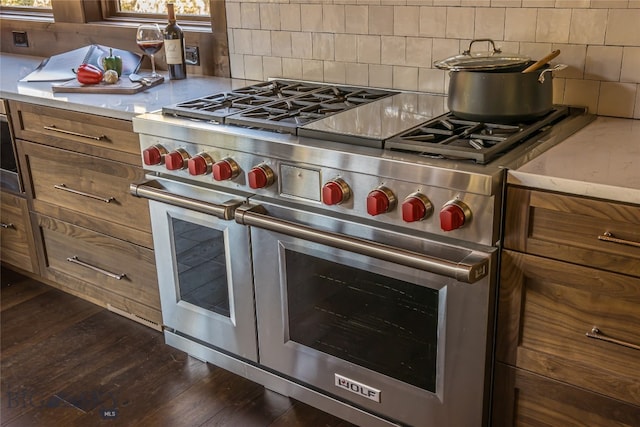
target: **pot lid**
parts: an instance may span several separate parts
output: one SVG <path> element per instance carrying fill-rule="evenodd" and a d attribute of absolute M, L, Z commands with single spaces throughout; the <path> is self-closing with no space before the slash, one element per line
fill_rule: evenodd
<path fill-rule="evenodd" d="M 530 57 L 523 56 L 516 53 L 503 53 L 500 49 L 495 47 L 494 41 L 490 39 L 475 39 L 470 42 L 468 49 L 461 54 L 442 60 L 434 62 L 434 66 L 440 69 L 450 70 L 454 71 L 469 70 L 481 71 L 484 70 L 493 70 L 522 65 L 530 61 Z M 477 42 L 489 42 L 492 46 L 493 51 L 483 52 L 477 51 L 471 53 L 471 46 Z"/>

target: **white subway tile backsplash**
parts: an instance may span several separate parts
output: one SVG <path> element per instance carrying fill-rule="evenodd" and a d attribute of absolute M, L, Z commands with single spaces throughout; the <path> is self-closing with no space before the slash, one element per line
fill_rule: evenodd
<path fill-rule="evenodd" d="M 587 80 L 566 79 L 565 82 L 564 98 L 561 100 L 564 104 L 580 106 L 587 106 L 589 113 L 597 113 L 598 99 L 600 91 L 600 82 Z"/>
<path fill-rule="evenodd" d="M 473 38 L 492 38 L 504 52 L 519 52 L 536 59 L 557 48 L 562 52 L 552 63 L 565 63 L 569 68 L 554 74 L 554 102 L 586 105 L 595 113 L 640 118 L 640 0 L 226 0 L 228 42 L 232 77 L 260 79 L 276 76 L 440 93 L 447 93 L 448 72 L 434 68 L 433 62 L 461 53 Z M 489 45 L 478 43 L 473 49 L 486 50 Z"/>
<path fill-rule="evenodd" d="M 557 9 L 543 8 L 538 10 L 538 16 L 536 30 L 536 42 L 567 43 L 569 40 L 569 34 L 571 19 L 571 9 Z"/>
<path fill-rule="evenodd" d="M 323 31 L 333 33 L 345 33 L 345 5 L 328 5 L 324 4 L 322 9 Z"/>
<path fill-rule="evenodd" d="M 357 36 L 352 34 L 335 34 L 335 57 L 336 61 L 352 62 L 356 62 L 357 58 Z"/>
<path fill-rule="evenodd" d="M 383 88 L 393 88 L 393 67 L 388 65 L 381 65 L 369 64 L 369 83 L 371 86 Z"/>
<path fill-rule="evenodd" d="M 634 116 L 634 106 L 637 95 L 637 84 L 614 82 L 602 82 L 600 88 L 599 100 L 598 105 L 597 114 L 610 116 L 630 118 Z"/>
<path fill-rule="evenodd" d="M 608 81 L 619 81 L 621 72 L 623 48 L 618 46 L 588 46 L 585 67 L 585 79 Z"/>
<path fill-rule="evenodd" d="M 495 40 L 503 40 L 505 32 L 505 9 L 501 8 L 477 8 L 475 11 L 475 29 L 474 38 L 489 38 Z"/>
<path fill-rule="evenodd" d="M 505 40 L 514 41 L 535 42 L 538 9 L 525 9 L 507 8 L 505 14 Z"/>
<path fill-rule="evenodd" d="M 345 8 L 345 29 L 346 33 L 355 34 L 367 34 L 369 27 L 369 11 L 368 7 L 360 5 L 347 5 Z"/>
<path fill-rule="evenodd" d="M 369 8 L 369 29 L 368 33 L 374 35 L 393 35 L 394 25 L 394 16 L 393 18 L 394 8 L 391 6 L 373 6 Z"/>
<path fill-rule="evenodd" d="M 280 15 L 280 5 L 272 3 L 261 3 L 259 8 L 261 28 L 267 30 L 279 30 L 281 22 Z"/>
<path fill-rule="evenodd" d="M 432 41 L 431 39 L 415 37 L 407 37 L 406 42 L 406 56 L 405 61 L 406 65 L 420 67 L 431 68 L 432 60 Z"/>
<path fill-rule="evenodd" d="M 415 6 L 406 6 L 404 7 L 395 7 L 393 16 L 394 20 L 394 35 L 416 36 L 419 34 L 420 14 L 420 8 Z"/>
<path fill-rule="evenodd" d="M 245 78 L 255 80 L 264 80 L 265 78 L 263 71 L 262 64 L 262 57 L 253 55 L 244 55 L 244 62 Z"/>
<path fill-rule="evenodd" d="M 599 9 L 575 9 L 572 13 L 570 28 L 569 43 L 584 44 L 596 44 L 600 45 L 604 43 L 607 18 L 607 11 Z"/>
<path fill-rule="evenodd" d="M 418 67 L 393 66 L 393 88 L 396 89 L 403 90 L 416 91 L 418 87 Z"/>
<path fill-rule="evenodd" d="M 459 8 L 449 7 L 447 10 L 446 27 L 445 34 L 447 38 L 472 39 L 474 34 L 474 28 L 475 8 Z"/>
<path fill-rule="evenodd" d="M 241 21 L 242 27 L 246 29 L 260 29 L 260 24 L 259 3 L 241 3 L 240 5 Z"/>
<path fill-rule="evenodd" d="M 280 4 L 280 20 L 281 18 L 280 26 L 282 30 L 295 31 L 301 31 L 301 10 L 299 4 Z"/>
<path fill-rule="evenodd" d="M 640 83 L 640 47 L 623 47 L 623 54 L 621 71 L 620 82 L 636 83 Z"/>
<path fill-rule="evenodd" d="M 302 59 L 302 77 L 304 80 L 323 81 L 324 76 L 323 73 L 323 61 L 318 60 L 314 60 Z"/>
<path fill-rule="evenodd" d="M 419 15 L 419 35 L 429 37 L 433 37 L 444 38 L 446 30 L 446 21 L 447 7 L 421 7 Z"/>
<path fill-rule="evenodd" d="M 272 57 L 265 56 L 263 59 L 263 73 L 266 79 L 270 78 L 281 77 L 283 76 L 282 63 L 282 58 L 276 57 Z"/>
<path fill-rule="evenodd" d="M 356 40 L 357 46 L 357 61 L 363 63 L 376 64 L 380 64 L 381 58 L 381 37 L 370 35 L 359 35 Z"/>
<path fill-rule="evenodd" d="M 323 6 L 320 4 L 300 4 L 301 22 L 301 31 L 312 31 L 319 32 L 323 31 L 323 14 L 322 10 Z"/>
<path fill-rule="evenodd" d="M 607 24 L 607 31 L 605 39 L 605 44 L 610 45 L 635 46 L 640 46 L 640 9 L 611 9 L 609 12 L 609 20 Z"/>
<path fill-rule="evenodd" d="M 406 41 L 405 37 L 393 36 L 381 36 L 381 63 L 391 65 L 398 64 L 403 65 L 406 61 L 405 52 L 406 54 Z"/>

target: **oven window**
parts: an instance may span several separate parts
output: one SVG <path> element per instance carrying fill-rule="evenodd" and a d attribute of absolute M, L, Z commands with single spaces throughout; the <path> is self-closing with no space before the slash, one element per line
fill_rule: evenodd
<path fill-rule="evenodd" d="M 178 275 L 179 299 L 230 318 L 230 309 L 225 257 L 224 237 L 223 232 L 179 219 L 172 218 L 172 223 Z"/>
<path fill-rule="evenodd" d="M 439 298 L 439 291 L 367 271 L 288 250 L 286 250 L 289 338 L 295 342 L 435 393 L 436 383 L 437 341 Z"/>

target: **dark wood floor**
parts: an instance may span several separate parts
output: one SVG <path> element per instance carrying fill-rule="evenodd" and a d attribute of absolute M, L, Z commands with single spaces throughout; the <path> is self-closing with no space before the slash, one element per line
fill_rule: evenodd
<path fill-rule="evenodd" d="M 287 426 L 322 427 L 347 427 L 351 424 L 291 399 L 265 389 L 261 386 L 222 369 L 199 361 L 165 344 L 162 334 L 93 304 L 2 268 L 1 275 L 0 321 L 1 325 L 0 374 L 1 390 L 0 401 L 1 425 L 7 427 L 30 426 L 160 426 L 283 427 Z"/>

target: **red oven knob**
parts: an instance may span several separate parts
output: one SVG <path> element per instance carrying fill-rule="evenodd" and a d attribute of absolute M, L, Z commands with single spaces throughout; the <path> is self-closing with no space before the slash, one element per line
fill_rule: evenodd
<path fill-rule="evenodd" d="M 214 180 L 219 181 L 229 180 L 234 178 L 238 175 L 240 170 L 239 165 L 235 161 L 230 158 L 226 158 L 216 162 L 212 166 L 212 171 Z"/>
<path fill-rule="evenodd" d="M 416 192 L 409 195 L 404 201 L 402 205 L 402 217 L 405 222 L 411 222 L 420 221 L 430 216 L 433 211 L 433 205 L 427 197 L 420 193 Z"/>
<path fill-rule="evenodd" d="M 467 205 L 458 200 L 452 200 L 444 205 L 440 212 L 440 222 L 442 230 L 446 231 L 450 231 L 461 228 L 465 223 L 469 221 L 471 217 L 471 211 Z"/>
<path fill-rule="evenodd" d="M 165 157 L 165 166 L 167 170 L 179 170 L 185 168 L 187 161 L 190 156 L 184 149 L 180 148 L 168 153 Z"/>
<path fill-rule="evenodd" d="M 327 205 L 332 205 L 339 204 L 349 199 L 351 194 L 350 189 L 348 185 L 343 179 L 339 178 L 334 179 L 329 181 L 323 185 L 322 190 L 322 202 Z"/>
<path fill-rule="evenodd" d="M 190 175 L 202 175 L 211 172 L 213 160 L 207 153 L 200 153 L 189 159 L 187 163 L 188 170 Z"/>
<path fill-rule="evenodd" d="M 272 169 L 266 165 L 262 164 L 254 167 L 248 172 L 248 178 L 249 186 L 253 189 L 265 188 L 273 183 L 275 179 L 275 175 Z"/>
<path fill-rule="evenodd" d="M 366 200 L 368 214 L 374 216 L 391 211 L 395 208 L 396 202 L 396 198 L 393 192 L 389 189 L 383 186 L 381 186 L 369 193 Z"/>
<path fill-rule="evenodd" d="M 159 145 L 154 145 L 143 150 L 143 160 L 144 164 L 149 166 L 161 164 L 163 161 L 167 151 L 163 146 Z"/>

